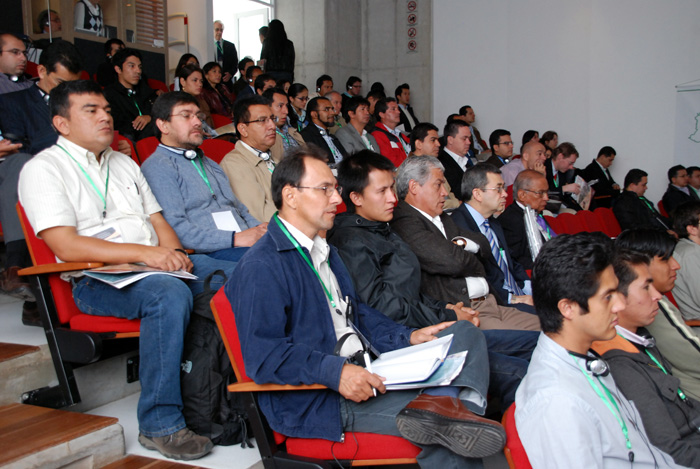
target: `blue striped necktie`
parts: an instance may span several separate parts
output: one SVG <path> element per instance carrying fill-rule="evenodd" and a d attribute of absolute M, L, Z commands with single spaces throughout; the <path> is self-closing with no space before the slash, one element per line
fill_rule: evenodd
<path fill-rule="evenodd" d="M 515 280 L 511 273 L 505 258 L 505 253 L 501 247 L 500 249 L 496 242 L 496 238 L 488 220 L 484 220 L 483 224 L 484 230 L 490 246 L 492 254 L 496 260 L 499 267 L 505 275 L 504 284 L 504 288 L 513 294 L 513 295 L 520 296 L 524 295 L 524 293 Z"/>

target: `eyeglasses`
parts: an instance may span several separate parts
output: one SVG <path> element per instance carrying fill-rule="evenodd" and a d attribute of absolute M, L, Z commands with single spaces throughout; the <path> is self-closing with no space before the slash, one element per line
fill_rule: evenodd
<path fill-rule="evenodd" d="M 257 119 L 243 122 L 245 124 L 259 123 L 260 124 L 266 124 L 269 120 L 273 122 L 273 123 L 277 123 L 278 121 L 278 117 L 273 115 L 274 116 L 269 116 L 261 117 Z"/>
<path fill-rule="evenodd" d="M 534 191 L 526 189 L 522 189 L 522 190 L 535 194 L 538 198 L 542 198 L 544 195 L 548 193 L 548 191 L 546 190 L 538 191 Z"/>
<path fill-rule="evenodd" d="M 186 120 L 190 120 L 194 116 L 195 116 L 201 121 L 205 121 L 206 117 L 205 113 L 201 112 L 197 112 L 195 113 L 187 111 L 185 111 L 175 114 L 171 114 L 171 117 L 175 116 L 180 117 Z"/>
<path fill-rule="evenodd" d="M 491 190 L 496 191 L 500 194 L 501 193 L 506 192 L 507 189 L 506 188 L 502 186 L 497 186 L 499 187 L 491 188 L 480 188 L 480 190 L 485 191 Z"/>
<path fill-rule="evenodd" d="M 501 142 L 497 144 L 499 145 L 513 145 L 513 142 L 511 141 L 504 141 L 506 142 Z"/>
<path fill-rule="evenodd" d="M 319 108 L 319 111 L 332 112 L 336 109 L 335 108 L 331 106 L 332 107 Z"/>
<path fill-rule="evenodd" d="M 304 97 L 294 97 L 291 99 L 296 99 L 301 101 L 306 102 L 310 99 L 309 98 L 308 96 Z"/>
<path fill-rule="evenodd" d="M 4 50 L 0 51 L 0 53 L 5 53 L 3 52 L 9 53 L 15 56 L 25 55 L 23 56 L 27 57 L 27 50 L 13 49 L 9 50 Z"/>
<path fill-rule="evenodd" d="M 322 190 L 328 198 L 332 197 L 334 192 L 337 192 L 340 196 L 342 193 L 342 187 L 336 186 L 322 186 L 318 187 L 302 186 L 297 185 L 296 188 L 301 189 L 307 189 Z"/>

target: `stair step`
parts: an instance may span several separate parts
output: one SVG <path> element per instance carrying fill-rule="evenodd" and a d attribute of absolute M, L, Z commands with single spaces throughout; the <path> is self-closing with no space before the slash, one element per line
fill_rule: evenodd
<path fill-rule="evenodd" d="M 57 380 L 50 353 L 47 345 L 35 346 L 0 343 L 0 380 L 3 384 L 0 388 L 0 405 L 5 405 L 13 403 L 20 403 L 22 394 L 33 389 L 44 387 L 56 382 Z"/>
<path fill-rule="evenodd" d="M 163 460 L 154 459 L 142 456 L 132 455 L 128 455 L 128 456 L 105 467 L 102 469 L 202 469 L 202 466 L 194 466 L 186 464 Z"/>
<path fill-rule="evenodd" d="M 18 344 L 8 343 L 0 343 L 0 363 L 31 353 L 40 351 L 40 349 L 38 346 L 34 346 Z"/>
<path fill-rule="evenodd" d="M 124 454 L 124 438 L 122 429 L 116 418 L 104 417 L 19 404 L 11 404 L 0 408 L 0 440 L 4 449 L 0 453 L 0 466 L 56 468 L 71 465 L 75 467 L 101 467 L 122 458 Z"/>

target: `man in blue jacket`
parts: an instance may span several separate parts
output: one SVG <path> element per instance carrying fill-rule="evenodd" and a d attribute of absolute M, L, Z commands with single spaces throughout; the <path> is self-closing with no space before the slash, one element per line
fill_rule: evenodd
<path fill-rule="evenodd" d="M 483 414 L 488 383 L 488 362 L 483 335 L 467 321 L 440 324 L 420 329 L 412 329 L 396 324 L 381 313 L 358 301 L 349 275 L 336 251 L 319 235 L 332 227 L 340 198 L 335 179 L 323 155 L 303 146 L 284 159 L 273 172 L 272 189 L 274 202 L 279 211 L 270 223 L 268 233 L 242 258 L 225 290 L 234 310 L 247 374 L 257 383 L 307 384 L 318 383 L 327 386 L 328 390 L 290 393 L 264 393 L 259 396 L 259 405 L 274 430 L 290 436 L 341 441 L 345 430 L 401 435 L 422 447 L 417 460 L 422 467 L 482 467 L 478 459 L 497 452 L 503 446 L 505 434 L 499 424 L 476 416 L 470 410 Z M 420 390 L 394 391 L 387 393 L 381 377 L 352 362 L 369 344 L 380 353 L 432 340 L 438 335 L 451 334 L 455 335 L 450 353 L 468 349 L 470 358 L 450 386 Z"/>

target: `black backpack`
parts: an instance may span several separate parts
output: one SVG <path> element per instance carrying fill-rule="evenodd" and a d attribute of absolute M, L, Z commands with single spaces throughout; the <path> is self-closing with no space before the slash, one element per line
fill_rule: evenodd
<path fill-rule="evenodd" d="M 210 302 L 215 293 L 210 287 L 210 282 L 215 274 L 227 278 L 222 270 L 216 270 L 205 279 L 203 292 L 195 296 L 193 312 L 185 335 L 183 355 L 181 366 L 181 390 L 183 405 L 183 414 L 188 428 L 200 435 L 209 437 L 214 444 L 225 446 L 241 443 L 243 447 L 252 446 L 248 439 L 247 414 L 238 394 L 228 392 L 227 386 L 237 380 L 210 307 Z"/>

